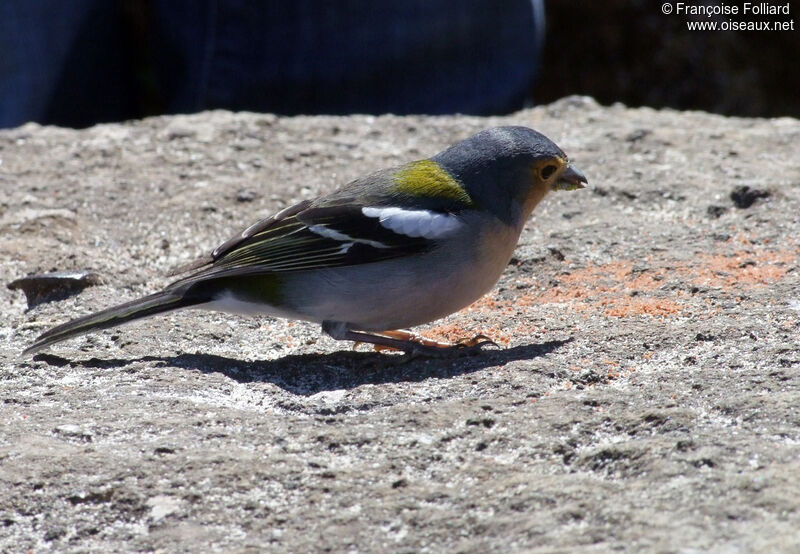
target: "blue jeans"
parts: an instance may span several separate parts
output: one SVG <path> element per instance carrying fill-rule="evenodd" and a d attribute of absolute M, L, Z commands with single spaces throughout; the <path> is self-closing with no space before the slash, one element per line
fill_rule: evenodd
<path fill-rule="evenodd" d="M 158 113 L 190 112 L 218 108 L 294 114 L 301 113 L 462 113 L 481 114 L 502 113 L 519 109 L 530 95 L 544 33 L 543 0 L 337 0 L 258 1 L 254 0 L 152 0 L 148 2 L 100 0 L 3 0 L 0 4 L 0 128 L 31 121 L 81 127 L 101 121 L 120 120 Z"/>

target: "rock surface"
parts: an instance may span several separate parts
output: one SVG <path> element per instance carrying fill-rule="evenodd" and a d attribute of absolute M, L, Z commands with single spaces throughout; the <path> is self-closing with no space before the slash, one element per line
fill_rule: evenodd
<path fill-rule="evenodd" d="M 727 118 L 700 113 L 601 107 L 589 99 L 575 97 L 505 117 L 295 117 L 215 112 L 69 130 L 31 125 L 0 132 L 0 299 L 5 307 L 0 329 L 0 551 L 501 551 L 798 551 L 800 540 L 800 121 Z M 567 151 L 595 188 L 551 195 L 529 223 L 510 267 L 494 291 L 471 308 L 423 329 L 430 336 L 451 337 L 484 331 L 505 347 L 465 360 L 420 360 L 404 364 L 321 336 L 316 327 L 303 323 L 188 311 L 69 341 L 29 361 L 16 356 L 41 330 L 75 316 L 154 291 L 168 282 L 165 272 L 207 251 L 251 222 L 298 200 L 315 196 L 366 172 L 428 155 L 484 127 L 509 123 L 529 125 L 546 133 Z M 103 283 L 63 301 L 44 303 L 26 312 L 25 296 L 4 286 L 20 276 L 53 271 L 96 271 Z M 730 194 L 745 187 L 756 196 L 748 208 L 737 208 Z"/>

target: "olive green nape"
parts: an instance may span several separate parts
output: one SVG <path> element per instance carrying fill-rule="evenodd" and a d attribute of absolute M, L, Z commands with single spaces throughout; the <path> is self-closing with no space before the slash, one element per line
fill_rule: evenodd
<path fill-rule="evenodd" d="M 267 273 L 267 274 L 232 276 L 213 280 L 215 286 L 222 290 L 228 290 L 239 300 L 258 303 L 265 303 L 272 306 L 280 306 L 284 300 L 283 290 L 284 280 L 280 275 Z"/>
<path fill-rule="evenodd" d="M 454 178 L 447 173 L 439 164 L 430 160 L 422 160 L 407 164 L 394 176 L 395 186 L 395 191 L 409 195 L 421 197 L 444 198 L 458 201 L 468 206 L 474 206 L 473 200 Z"/>

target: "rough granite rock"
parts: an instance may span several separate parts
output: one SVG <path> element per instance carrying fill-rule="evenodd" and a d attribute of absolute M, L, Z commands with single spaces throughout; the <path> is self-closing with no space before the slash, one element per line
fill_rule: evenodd
<path fill-rule="evenodd" d="M 588 98 L 575 97 L 505 117 L 295 117 L 215 112 L 106 125 L 79 131 L 30 125 L 0 132 L 0 299 L 4 306 L 0 334 L 0 551 L 205 551 L 596 552 L 614 550 L 681 552 L 799 551 L 800 538 L 800 121 L 727 118 L 702 113 L 600 106 Z M 298 200 L 315 196 L 366 172 L 426 156 L 487 126 L 511 123 L 532 126 L 547 134 L 567 151 L 595 188 L 550 196 L 530 221 L 508 270 L 493 293 L 461 313 L 427 327 L 430 336 L 451 337 L 485 331 L 505 347 L 474 358 L 394 363 L 394 359 L 321 337 L 317 328 L 304 323 L 188 311 L 69 341 L 31 360 L 18 359 L 19 351 L 46 327 L 158 288 L 169 281 L 166 271 L 210 249 L 253 221 Z M 103 283 L 63 301 L 44 303 L 26 312 L 25 295 L 4 285 L 30 273 L 82 270 L 99 273 Z M 737 208 L 730 194 L 745 187 L 756 196 L 748 208 Z"/>

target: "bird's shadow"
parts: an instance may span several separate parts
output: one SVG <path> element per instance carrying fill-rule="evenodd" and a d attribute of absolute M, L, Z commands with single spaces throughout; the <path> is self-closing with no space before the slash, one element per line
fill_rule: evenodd
<path fill-rule="evenodd" d="M 39 354 L 33 358 L 51 365 L 109 369 L 123 367 L 138 362 L 156 362 L 158 366 L 168 366 L 194 370 L 207 374 L 220 373 L 239 383 L 270 382 L 293 394 L 309 396 L 320 392 L 355 388 L 362 385 L 421 381 L 430 378 L 447 378 L 472 373 L 493 366 L 501 366 L 514 361 L 532 359 L 549 354 L 573 340 L 569 338 L 564 340 L 554 340 L 539 344 L 523 345 L 505 349 L 487 350 L 475 356 L 445 359 L 420 359 L 404 362 L 401 356 L 369 352 L 339 351 L 328 354 L 288 355 L 276 360 L 245 361 L 218 355 L 197 353 L 172 356 L 148 356 L 132 359 L 92 359 L 73 361 L 50 354 Z"/>

